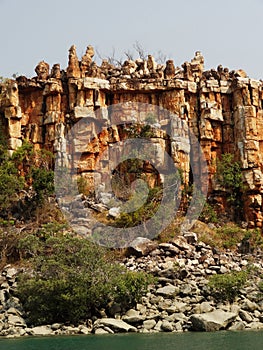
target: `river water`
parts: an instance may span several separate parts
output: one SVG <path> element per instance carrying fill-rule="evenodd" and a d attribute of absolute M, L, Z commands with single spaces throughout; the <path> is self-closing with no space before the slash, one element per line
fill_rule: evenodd
<path fill-rule="evenodd" d="M 226 332 L 222 331 L 214 333 L 177 333 L 137 334 L 98 335 L 57 337 L 6 339 L 0 339 L 0 349 L 3 350 L 263 350 L 263 332 L 256 331 L 232 332 Z"/>

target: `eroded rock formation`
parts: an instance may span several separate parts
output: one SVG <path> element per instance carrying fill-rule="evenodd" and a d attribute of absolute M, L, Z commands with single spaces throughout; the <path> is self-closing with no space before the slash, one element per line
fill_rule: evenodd
<path fill-rule="evenodd" d="M 188 133 L 184 129 L 184 124 L 192 131 L 201 145 L 206 158 L 209 174 L 209 194 L 217 199 L 218 206 L 224 209 L 226 202 L 224 195 L 214 180 L 216 169 L 216 160 L 224 153 L 231 153 L 241 162 L 244 179 L 244 215 L 250 227 L 262 227 L 263 213 L 262 195 L 263 191 L 263 82 L 248 78 L 244 70 L 230 71 L 220 65 L 216 70 L 204 71 L 204 58 L 199 51 L 190 62 L 186 62 L 180 67 L 176 67 L 171 59 L 165 65 L 157 64 L 150 54 L 147 59 L 128 60 L 116 67 L 104 59 L 100 67 L 93 61 L 94 49 L 89 45 L 81 60 L 78 59 L 75 45 L 70 48 L 67 70 L 61 70 L 59 64 L 55 64 L 50 72 L 48 64 L 43 61 L 36 66 L 37 77 L 31 79 L 20 77 L 2 84 L 0 98 L 0 127 L 7 138 L 10 151 L 14 150 L 21 145 L 23 139 L 27 138 L 38 148 L 44 147 L 56 153 L 60 162 L 66 166 L 69 161 L 74 162 L 74 154 L 81 150 L 86 141 L 84 131 L 83 137 L 77 141 L 72 150 L 72 159 L 65 155 L 65 135 L 76 122 L 82 118 L 89 118 L 89 131 L 93 136 L 93 140 L 83 153 L 78 166 L 80 173 L 92 183 L 96 162 L 99 156 L 107 147 L 127 138 L 127 126 L 132 122 L 126 118 L 134 113 L 131 101 L 151 105 L 155 105 L 167 110 L 179 117 L 181 124 L 160 110 L 151 117 L 158 128 L 151 130 L 152 134 L 150 138 L 164 149 L 168 150 L 176 163 L 182 170 L 187 183 L 190 177 L 191 142 L 187 142 Z M 113 126 L 107 110 L 107 106 L 121 103 L 118 118 L 121 125 Z M 110 170 L 110 162 L 106 152 L 102 163 L 106 174 Z M 178 142 L 178 132 L 184 138 L 184 142 Z M 149 113 L 142 118 L 145 123 Z M 148 173 L 150 179 L 152 171 L 151 166 Z M 103 184 L 103 172 L 99 179 Z"/>

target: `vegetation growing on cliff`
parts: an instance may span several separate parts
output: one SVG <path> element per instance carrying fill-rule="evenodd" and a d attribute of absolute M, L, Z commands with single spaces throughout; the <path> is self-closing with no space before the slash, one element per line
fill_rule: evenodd
<path fill-rule="evenodd" d="M 0 217 L 5 218 L 12 217 L 13 214 L 19 215 L 19 208 L 21 211 L 38 207 L 45 201 L 45 198 L 53 193 L 54 189 L 54 177 L 52 169 L 53 154 L 45 150 L 36 151 L 31 143 L 24 141 L 21 147 L 20 147 L 11 155 L 8 153 L 4 138 L 0 143 Z"/>
<path fill-rule="evenodd" d="M 229 204 L 233 209 L 234 213 L 234 219 L 239 219 L 242 212 L 243 203 L 242 200 L 242 194 L 244 187 L 241 166 L 240 162 L 234 160 L 233 154 L 227 153 L 222 155 L 222 159 L 217 161 L 217 166 L 216 179 L 221 187 L 226 191 L 227 196 L 227 200 Z"/>

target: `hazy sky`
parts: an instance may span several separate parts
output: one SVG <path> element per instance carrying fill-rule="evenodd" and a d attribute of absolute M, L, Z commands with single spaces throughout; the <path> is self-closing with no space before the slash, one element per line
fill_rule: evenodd
<path fill-rule="evenodd" d="M 205 57 L 205 64 L 207 69 L 223 64 L 231 69 L 244 69 L 252 78 L 263 79 L 263 0 L 223 0 L 219 1 L 209 0 L 138 0 L 127 1 L 113 0 L 43 0 L 0 0 L 0 28 L 1 32 L 0 59 L 0 76 L 11 76 L 14 72 L 20 75 L 35 76 L 34 69 L 39 61 L 44 60 L 50 64 L 60 63 L 62 68 L 66 68 L 67 64 L 69 47 L 74 43 L 77 47 L 79 59 L 89 44 L 93 45 L 103 57 L 110 56 L 114 47 L 117 57 L 124 57 L 123 52 L 132 49 L 137 40 L 145 49 L 146 53 L 155 53 L 160 50 L 169 58 L 174 59 L 176 65 L 180 65 L 194 56 L 195 51 L 200 50 Z"/>

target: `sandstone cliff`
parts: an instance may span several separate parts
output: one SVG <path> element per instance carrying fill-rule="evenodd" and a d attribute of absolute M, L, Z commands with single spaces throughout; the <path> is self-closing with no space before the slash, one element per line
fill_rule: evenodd
<path fill-rule="evenodd" d="M 37 149 L 43 147 L 55 153 L 58 160 L 62 165 L 71 162 L 75 167 L 74 156 L 79 153 L 86 141 L 84 132 L 70 151 L 66 150 L 65 135 L 76 122 L 83 118 L 89 118 L 89 133 L 93 135 L 92 142 L 87 146 L 78 163 L 79 172 L 93 185 L 95 165 L 101 153 L 113 145 L 128 137 L 127 126 L 131 125 L 131 121 L 126 119 L 126 115 L 132 115 L 133 109 L 131 102 L 157 106 L 174 114 L 182 121 L 182 125 L 174 125 L 174 121 L 166 113 L 159 110 L 154 115 L 154 123 L 160 127 L 152 131 L 151 139 L 169 152 L 174 161 L 182 170 L 185 182 L 191 182 L 190 160 L 191 156 L 191 141 L 187 145 L 174 139 L 180 129 L 184 138 L 190 137 L 184 129 L 185 124 L 197 138 L 203 150 L 207 162 L 209 177 L 209 194 L 216 202 L 219 209 L 224 210 L 227 202 L 224 193 L 213 180 L 216 169 L 216 161 L 223 153 L 233 153 L 234 159 L 241 162 L 244 184 L 244 216 L 250 227 L 262 227 L 263 213 L 262 201 L 263 165 L 263 82 L 250 79 L 243 70 L 231 71 L 219 65 L 216 70 L 204 71 L 204 59 L 199 51 L 190 62 L 186 62 L 180 67 L 175 67 L 172 60 L 168 60 L 166 65 L 157 64 L 150 54 L 146 60 L 139 59 L 135 61 L 129 60 L 117 67 L 104 59 L 100 67 L 93 61 L 94 51 L 90 45 L 81 59 L 77 57 L 75 45 L 69 49 L 68 68 L 61 71 L 60 64 L 55 64 L 50 71 L 49 65 L 42 60 L 35 69 L 37 76 L 31 79 L 22 76 L 2 84 L 0 94 L 0 131 L 7 136 L 10 152 L 21 145 L 23 139 L 29 139 Z M 120 104 L 118 125 L 112 125 L 107 106 Z M 101 183 L 110 169 L 107 153 L 103 160 L 103 171 L 99 174 Z M 153 169 L 144 169 L 150 183 L 159 181 L 153 173 Z"/>

